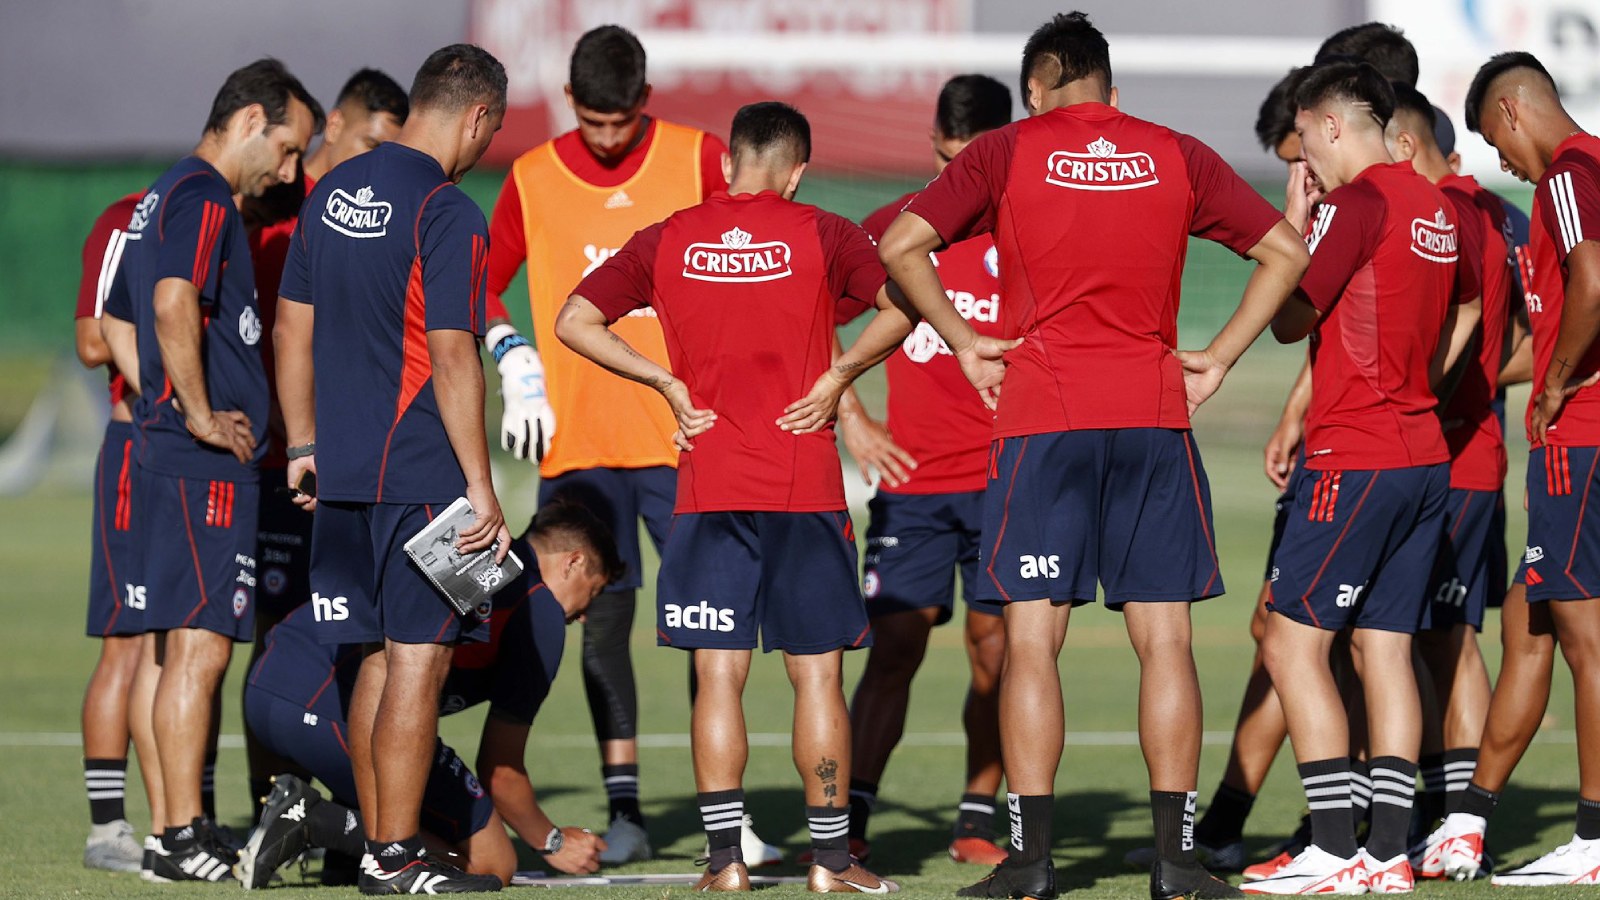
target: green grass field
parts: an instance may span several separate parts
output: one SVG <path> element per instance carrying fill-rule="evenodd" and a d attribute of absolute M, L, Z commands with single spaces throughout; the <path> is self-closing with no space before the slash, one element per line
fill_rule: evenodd
<path fill-rule="evenodd" d="M 95 658 L 96 644 L 82 637 L 90 504 L 87 494 L 51 486 L 20 497 L 0 497 L 0 603 L 9 625 L 0 635 L 0 896 L 102 897 L 215 894 L 231 887 L 148 887 L 133 877 L 86 871 L 79 865 L 87 818 L 76 735 L 82 688 Z M 1122 867 L 1123 853 L 1150 841 L 1144 767 L 1133 738 L 1137 668 L 1117 616 L 1091 606 L 1077 612 L 1060 666 L 1067 703 L 1068 743 L 1057 783 L 1056 859 L 1062 886 L 1085 898 L 1146 896 L 1146 877 Z M 1220 777 L 1238 701 L 1253 649 L 1246 627 L 1259 586 L 1274 493 L 1260 472 L 1260 451 L 1301 357 L 1267 339 L 1247 356 L 1195 424 L 1212 483 L 1219 548 L 1231 594 L 1195 607 L 1196 653 L 1205 689 L 1207 741 L 1201 763 L 1202 804 Z M 983 872 L 950 863 L 943 853 L 963 774 L 959 711 L 967 673 L 958 633 L 947 627 L 937 632 L 915 690 L 906 738 L 881 784 L 881 805 L 873 821 L 874 869 L 901 880 L 911 896 L 946 896 Z M 702 842 L 687 746 L 685 663 L 681 653 L 655 647 L 648 626 L 638 625 L 635 658 L 641 686 L 643 797 L 659 859 L 624 871 L 691 871 Z M 1569 838 L 1576 783 L 1570 680 L 1561 666 L 1544 732 L 1520 767 L 1489 839 L 1503 861 L 1525 859 Z M 604 828 L 604 799 L 576 662 L 578 629 L 569 634 L 569 666 L 535 726 L 528 765 L 548 809 L 562 823 Z M 806 847 L 802 802 L 786 743 L 791 704 L 778 659 L 760 659 L 748 692 L 749 730 L 758 736 L 745 785 L 761 834 L 793 855 Z M 48 373 L 53 353 L 66 351 L 66 311 L 52 309 L 0 344 L 13 349 L 0 355 L 0 436 L 10 434 Z M 1186 346 L 1205 340 L 1230 311 L 1246 268 L 1213 247 L 1197 246 L 1191 253 L 1182 326 Z M 249 824 L 237 695 L 242 673 L 242 653 L 228 681 L 218 786 L 221 819 L 243 830 Z M 1283 753 L 1247 827 L 1247 844 L 1257 853 L 1293 829 L 1304 803 L 1287 752 Z M 114 196 L 110 180 L 143 183 L 122 171 L 85 186 L 73 173 L 43 168 L 0 180 L 6 190 Z M 28 266 L 23 283 L 0 287 L 1 300 L 62 293 L 71 282 L 58 269 L 75 264 L 58 233 L 48 244 L 54 264 Z M 499 457 L 500 491 L 511 521 L 524 521 L 533 510 L 535 481 L 531 468 Z M 896 191 L 818 180 L 811 199 L 857 217 Z M 444 721 L 443 736 L 471 759 L 482 713 L 469 712 Z M 1510 543 L 1519 548 L 1524 523 L 1518 500 L 1525 445 L 1513 438 Z M 1488 886 L 1424 884 L 1425 895 L 1485 896 Z M 869 408 L 882 411 L 882 374 L 873 371 L 862 381 Z M 130 778 L 129 815 L 138 826 L 147 816 L 137 778 Z M 1483 639 L 1492 667 L 1498 667 L 1498 621 L 1493 615 Z M 608 889 L 603 896 L 661 897 L 684 889 Z M 653 618 L 653 591 L 640 595 L 640 619 Z M 492 197 L 491 178 L 468 187 Z M 862 659 L 846 660 L 852 687 Z M 1520 411 L 1527 395 L 1515 393 L 1509 408 Z"/>

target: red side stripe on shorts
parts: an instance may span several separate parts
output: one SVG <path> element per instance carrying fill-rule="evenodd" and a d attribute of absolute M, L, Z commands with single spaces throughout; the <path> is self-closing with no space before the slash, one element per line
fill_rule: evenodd
<path fill-rule="evenodd" d="M 200 601 L 183 621 L 180 627 L 189 627 L 208 602 L 203 573 L 188 507 L 186 485 L 182 479 L 178 479 L 178 485 L 186 535 L 188 540 L 192 560 L 194 565 Z"/>
<path fill-rule="evenodd" d="M 113 528 L 118 531 L 128 531 L 131 526 L 131 457 L 132 443 L 131 439 L 124 442 L 122 463 L 118 479 L 117 500 L 113 520 Z"/>
<path fill-rule="evenodd" d="M 208 495 L 205 522 L 206 526 L 214 526 L 216 518 L 217 496 L 217 491 L 218 483 L 211 480 L 208 484 Z"/>
<path fill-rule="evenodd" d="M 990 562 L 986 568 L 987 573 L 1003 600 L 1009 602 L 1011 598 L 994 574 L 994 566 L 997 560 L 997 555 L 1007 527 L 1012 496 L 1016 486 L 1016 475 L 1027 448 L 1028 438 L 1024 437 L 1017 457 L 1014 463 L 1003 508 L 1002 519 L 989 555 Z"/>
<path fill-rule="evenodd" d="M 1194 446 L 1192 434 L 1185 438 L 1185 446 L 1197 510 L 1212 561 L 1213 571 L 1204 589 L 1205 595 L 1210 593 L 1220 575 L 1220 566 L 1210 525 L 1207 519 L 1207 512 L 1200 489 L 1197 464 L 1194 455 Z"/>
<path fill-rule="evenodd" d="M 1306 591 L 1300 598 L 1303 606 L 1310 617 L 1314 626 L 1321 627 L 1320 622 L 1309 599 L 1330 564 L 1343 540 L 1350 532 L 1357 519 L 1367 497 L 1381 476 L 1382 472 L 1374 472 L 1372 477 L 1339 535 L 1329 550 L 1317 572 L 1309 584 Z"/>
<path fill-rule="evenodd" d="M 233 520 L 233 516 L 235 493 L 235 484 L 231 482 L 225 483 L 226 492 L 225 515 L 225 520 L 222 527 L 231 528 Z"/>
<path fill-rule="evenodd" d="M 1331 484 L 1328 499 L 1327 497 L 1324 522 L 1330 523 L 1334 521 L 1342 480 L 1342 469 L 1331 472 Z"/>
<path fill-rule="evenodd" d="M 1575 577 L 1573 569 L 1579 550 L 1579 543 L 1586 516 L 1588 499 L 1590 495 L 1596 468 L 1600 463 L 1600 454 L 1595 455 L 1585 481 L 1585 490 L 1575 525 L 1570 553 L 1564 572 L 1582 597 L 1588 598 L 1594 596 L 1594 592 Z M 1567 491 L 1571 493 L 1570 471 L 1566 471 Z M 1565 452 L 1567 448 L 1561 448 L 1564 454 L 1563 467 L 1566 468 Z M 1530 577 L 1533 571 L 1529 569 Z"/>

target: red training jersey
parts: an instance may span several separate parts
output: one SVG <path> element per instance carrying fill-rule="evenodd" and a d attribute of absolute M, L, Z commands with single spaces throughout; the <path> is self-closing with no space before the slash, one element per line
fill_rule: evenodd
<path fill-rule="evenodd" d="M 1188 429 L 1189 421 L 1183 373 L 1175 355 L 1180 288 L 1188 238 L 1192 235 L 1214 240 L 1243 255 L 1283 217 L 1202 142 L 1097 102 L 1059 108 L 980 135 L 906 208 L 929 223 L 947 244 L 992 232 L 998 250 L 1004 337 L 1024 337 L 1024 344 L 1007 354 L 1005 382 L 997 412 L 995 437 L 1076 430 L 1146 427 Z"/>
<path fill-rule="evenodd" d="M 268 468 L 285 468 L 288 461 L 286 455 L 287 437 L 276 392 L 276 381 L 274 343 L 271 339 L 274 325 L 280 285 L 292 235 L 298 221 L 298 215 L 269 225 L 251 230 L 247 235 L 254 271 L 263 332 L 268 338 L 261 343 L 262 357 L 266 370 L 270 399 L 271 416 L 268 425 L 268 449 L 261 465 Z M 317 180 L 307 175 L 303 179 L 306 198 L 310 196 Z"/>
<path fill-rule="evenodd" d="M 845 509 L 842 475 L 833 428 L 800 436 L 781 431 L 776 422 L 787 405 L 806 395 L 831 364 L 835 308 L 842 298 L 869 303 L 887 282 L 872 241 L 859 227 L 844 218 L 766 191 L 758 194 L 719 194 L 643 230 L 575 288 L 614 322 L 636 308 L 652 306 L 661 320 L 673 371 L 685 382 L 697 407 L 714 410 L 719 420 L 680 458 L 676 513 L 727 511 L 815 512 Z"/>
<path fill-rule="evenodd" d="M 510 318 L 501 296 L 526 260 L 527 247 L 525 219 L 515 173 L 508 173 L 490 219 L 490 253 L 486 303 L 489 320 Z M 648 158 L 657 132 L 657 120 L 650 118 L 640 141 L 614 165 L 603 164 L 589 149 L 576 129 L 554 138 L 551 144 L 561 163 L 583 182 L 596 187 L 621 187 L 635 176 Z M 707 132 L 701 145 L 700 166 L 704 198 L 727 188 L 721 162 L 728 148 L 719 138 Z M 631 202 L 623 190 L 611 198 L 619 203 Z M 602 256 L 594 262 L 595 267 L 605 260 Z M 598 253 L 612 248 L 596 248 Z"/>
<path fill-rule="evenodd" d="M 1504 341 L 1509 322 L 1512 275 L 1508 249 L 1505 207 L 1500 199 L 1468 176 L 1450 175 L 1436 185 L 1453 207 L 1459 235 L 1459 266 L 1476 268 L 1483 309 L 1473 358 L 1468 361 L 1440 417 L 1451 460 L 1451 488 L 1467 490 L 1501 491 L 1507 470 L 1507 455 L 1500 421 L 1493 408 L 1504 351 Z"/>
<path fill-rule="evenodd" d="M 1550 367 L 1563 313 L 1567 257 L 1580 241 L 1600 239 L 1600 138 L 1586 133 L 1571 136 L 1558 145 L 1550 165 L 1539 180 L 1535 193 L 1530 238 L 1532 285 L 1525 294 L 1534 345 L 1534 400 L 1543 386 Z M 1547 430 L 1546 443 L 1558 446 L 1600 446 L 1600 385 L 1582 388 L 1569 398 Z M 1581 378 L 1600 370 L 1600 340 L 1591 345 L 1569 377 Z M 1535 440 L 1530 426 L 1528 433 L 1530 444 Z"/>
<path fill-rule="evenodd" d="M 934 494 L 983 491 L 987 483 L 988 453 L 995 418 L 966 377 L 945 343 L 931 326 L 923 321 L 884 365 L 888 384 L 887 426 L 896 442 L 919 462 L 907 481 L 896 487 L 880 484 L 880 492 L 903 494 Z M 997 248 L 988 234 L 954 244 L 932 256 L 951 303 L 980 334 L 1000 337 L 1003 331 Z M 898 213 L 916 196 L 913 192 L 871 214 L 861 224 L 874 240 L 880 239 Z"/>
<path fill-rule="evenodd" d="M 1317 208 L 1310 235 L 1311 265 L 1300 284 L 1299 296 L 1322 313 L 1310 337 L 1313 393 L 1306 426 L 1306 464 L 1310 469 L 1373 470 L 1432 465 L 1449 459 L 1428 374 L 1450 302 L 1468 302 L 1479 293 L 1473 266 L 1458 266 L 1458 233 L 1452 205 L 1435 186 L 1406 163 L 1372 164 L 1349 183 L 1331 191 Z"/>
<path fill-rule="evenodd" d="M 100 318 L 122 256 L 128 223 L 144 192 L 135 192 L 121 198 L 113 203 L 96 218 L 82 248 L 82 262 L 75 314 L 75 319 Z M 127 397 L 126 381 L 113 362 L 105 364 L 109 379 L 110 404 L 115 407 Z"/>

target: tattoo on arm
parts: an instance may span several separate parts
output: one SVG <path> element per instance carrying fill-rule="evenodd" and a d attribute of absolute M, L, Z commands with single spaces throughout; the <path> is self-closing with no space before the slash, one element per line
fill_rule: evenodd
<path fill-rule="evenodd" d="M 607 334 L 610 340 L 621 347 L 629 356 L 635 359 L 644 358 L 622 338 L 614 332 L 607 329 Z"/>
<path fill-rule="evenodd" d="M 1558 374 L 1563 376 L 1574 367 L 1572 365 L 1567 359 L 1563 358 L 1555 361 L 1559 364 Z"/>

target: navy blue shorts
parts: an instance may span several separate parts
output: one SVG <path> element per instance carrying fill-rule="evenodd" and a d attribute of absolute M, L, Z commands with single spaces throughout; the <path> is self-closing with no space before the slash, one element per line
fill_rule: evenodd
<path fill-rule="evenodd" d="M 1422 624 L 1423 630 L 1446 630 L 1463 623 L 1481 632 L 1485 611 L 1495 599 L 1503 599 L 1507 584 L 1503 497 L 1500 491 L 1477 491 L 1451 488 L 1447 504 L 1445 529 L 1427 595 L 1429 599 Z"/>
<path fill-rule="evenodd" d="M 1196 445 L 1190 432 L 1149 428 L 1056 432 L 994 441 L 984 515 L 984 574 L 979 579 L 978 598 L 1005 602 L 1037 600 L 1078 604 L 1094 601 L 1097 583 L 1103 585 L 1106 607 L 1119 610 L 1126 602 L 1192 601 L 1222 594 L 1224 590 L 1214 544 L 1209 488 Z"/>
<path fill-rule="evenodd" d="M 252 482 L 212 481 L 169 476 L 141 469 L 138 483 L 140 520 L 148 526 L 141 530 L 147 603 L 146 626 L 148 631 L 194 628 L 210 631 L 243 643 L 253 640 L 254 597 L 256 586 L 256 529 L 259 486 Z"/>
<path fill-rule="evenodd" d="M 336 802 L 351 808 L 358 808 L 355 780 L 348 749 L 349 729 L 345 721 L 309 711 L 304 704 L 281 698 L 265 689 L 248 686 L 244 698 L 244 715 L 252 734 L 272 752 L 306 769 L 328 789 Z M 460 844 L 487 825 L 494 808 L 491 798 L 459 756 L 447 745 L 439 740 L 425 789 L 420 827 L 452 844 Z"/>
<path fill-rule="evenodd" d="M 540 507 L 559 497 L 578 503 L 591 511 L 610 528 L 626 570 L 618 580 L 604 588 L 608 592 L 634 590 L 642 586 L 642 558 L 638 524 L 641 518 L 659 554 L 671 524 L 677 485 L 677 470 L 671 467 L 659 466 L 636 469 L 601 468 L 569 471 L 541 482 L 539 490 Z"/>
<path fill-rule="evenodd" d="M 664 550 L 658 584 L 658 644 L 682 648 L 755 649 L 759 635 L 763 649 L 809 654 L 870 646 L 870 629 L 857 578 L 857 552 L 850 514 L 843 512 L 713 512 L 676 515 Z"/>
<path fill-rule="evenodd" d="M 1588 501 L 1594 497 L 1600 448 L 1544 446 L 1532 450 L 1527 469 L 1528 537 L 1520 573 L 1526 585 L 1528 602 L 1593 598 L 1600 595 L 1600 511 L 1591 510 Z"/>
<path fill-rule="evenodd" d="M 1294 498 L 1301 482 L 1307 477 L 1308 470 L 1305 465 L 1304 449 L 1302 445 L 1284 490 L 1275 503 L 1275 511 L 1272 535 L 1267 556 L 1264 580 L 1270 582 L 1273 577 L 1275 556 L 1282 541 Z"/>
<path fill-rule="evenodd" d="M 310 599 L 310 558 L 313 515 L 294 504 L 286 488 L 284 470 L 263 468 L 256 555 L 258 570 L 257 615 L 262 621 L 262 631 L 284 618 L 290 612 Z"/>
<path fill-rule="evenodd" d="M 86 633 L 92 637 L 127 636 L 143 633 L 147 594 L 142 575 L 142 546 L 139 541 L 134 510 L 138 472 L 137 454 L 134 450 L 135 429 L 130 423 L 110 421 L 96 464 L 90 573 Z"/>
<path fill-rule="evenodd" d="M 1268 609 L 1302 623 L 1334 632 L 1350 626 L 1414 634 L 1420 627 L 1427 604 L 1426 593 L 1443 534 L 1448 496 L 1448 464 L 1384 470 L 1317 470 L 1300 484 L 1278 553 Z"/>
<path fill-rule="evenodd" d="M 960 570 L 964 599 L 973 612 L 999 616 L 1003 609 L 994 603 L 976 600 L 984 491 L 926 495 L 878 492 L 869 502 L 869 518 L 862 586 L 869 618 L 928 608 L 938 608 L 937 625 L 951 620 L 954 608 L 955 572 Z"/>
<path fill-rule="evenodd" d="M 320 501 L 314 515 L 310 567 L 313 612 L 318 641 L 324 644 L 373 644 L 386 639 L 408 644 L 449 644 L 464 640 L 485 641 L 490 633 L 488 623 L 473 616 L 459 616 L 405 552 L 404 544 L 424 527 L 443 506 L 380 503 L 375 504 Z"/>

